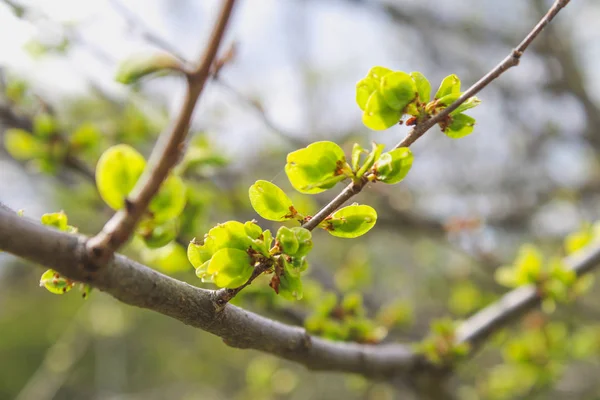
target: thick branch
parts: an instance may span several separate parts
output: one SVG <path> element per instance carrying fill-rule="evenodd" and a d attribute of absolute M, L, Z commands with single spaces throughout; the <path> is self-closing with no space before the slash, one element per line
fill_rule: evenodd
<path fill-rule="evenodd" d="M 106 263 L 115 251 L 128 240 L 152 199 L 158 191 L 171 170 L 177 163 L 181 157 L 190 122 L 198 99 L 210 74 L 210 68 L 215 58 L 229 20 L 235 0 L 225 0 L 209 41 L 199 64 L 188 73 L 186 91 L 182 106 L 179 114 L 168 130 L 161 135 L 154 148 L 147 167 L 127 199 L 127 207 L 115 214 L 105 225 L 102 231 L 88 241 L 87 248 L 90 255 L 98 264 Z"/>
<path fill-rule="evenodd" d="M 303 364 L 312 369 L 353 372 L 372 377 L 380 377 L 409 372 L 420 365 L 421 359 L 406 346 L 398 345 L 378 346 L 333 342 L 308 335 L 303 329 L 286 325 L 246 311 L 229 304 L 224 308 L 217 305 L 215 292 L 198 288 L 161 274 L 121 255 L 116 255 L 105 268 L 98 268 L 89 263 L 85 246 L 85 238 L 53 230 L 18 216 L 10 210 L 0 205 L 0 248 L 30 261 L 50 267 L 70 278 L 88 283 L 125 303 L 158 312 L 221 337 L 227 345 L 238 348 L 250 348 L 260 350 Z"/>

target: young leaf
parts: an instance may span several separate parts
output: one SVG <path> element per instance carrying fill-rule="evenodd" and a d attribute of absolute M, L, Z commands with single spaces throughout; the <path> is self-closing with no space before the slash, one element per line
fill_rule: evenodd
<path fill-rule="evenodd" d="M 276 239 L 283 253 L 291 256 L 295 255 L 299 247 L 299 243 L 297 238 L 294 232 L 289 228 L 283 226 L 279 228 L 276 237 Z"/>
<path fill-rule="evenodd" d="M 19 129 L 7 129 L 4 134 L 4 145 L 7 151 L 14 159 L 23 161 L 32 159 L 40 156 L 43 152 L 43 147 L 39 140 L 25 130 Z"/>
<path fill-rule="evenodd" d="M 211 275 L 214 283 L 219 287 L 234 288 L 241 286 L 250 278 L 253 270 L 251 257 L 244 251 L 233 248 L 227 248 L 217 251 L 212 257 L 207 268 L 207 273 Z"/>
<path fill-rule="evenodd" d="M 449 137 L 455 139 L 464 137 L 468 135 L 473 132 L 475 121 L 475 119 L 465 114 L 456 114 L 451 117 L 451 123 L 442 131 Z"/>
<path fill-rule="evenodd" d="M 403 111 L 407 105 L 413 101 L 417 95 L 417 91 L 415 83 L 411 76 L 405 72 L 397 71 L 385 75 L 381 80 L 380 91 L 387 105 L 391 108 L 398 111 Z"/>
<path fill-rule="evenodd" d="M 65 213 L 63 211 L 56 213 L 49 213 L 42 215 L 41 219 L 41 223 L 47 226 L 51 226 L 61 231 L 66 231 L 68 228 L 68 219 Z"/>
<path fill-rule="evenodd" d="M 171 220 L 159 225 L 155 225 L 153 221 L 144 222 L 138 227 L 137 232 L 141 237 L 148 248 L 154 249 L 163 247 L 172 242 L 177 237 L 178 229 L 177 219 L 173 219 Z"/>
<path fill-rule="evenodd" d="M 458 108 L 451 113 L 449 114 L 452 116 L 461 113 L 469 109 L 473 108 L 477 106 L 481 103 L 480 99 L 474 96 L 467 100 L 457 107 Z"/>
<path fill-rule="evenodd" d="M 379 89 L 379 80 L 369 76 L 359 81 L 356 85 L 356 101 L 361 110 L 365 111 L 366 104 L 371 94 Z"/>
<path fill-rule="evenodd" d="M 301 278 L 292 274 L 285 267 L 283 271 L 279 278 L 280 279 L 279 284 L 278 290 L 280 295 L 289 300 L 298 300 L 302 299 L 303 295 L 303 291 Z"/>
<path fill-rule="evenodd" d="M 115 210 L 121 209 L 124 205 L 124 200 L 132 189 L 142 173 L 146 163 L 143 156 L 130 146 L 123 144 L 119 144 L 108 149 L 103 153 L 98 162 L 96 168 L 96 180 L 99 193 L 102 198 L 109 206 Z"/>
<path fill-rule="evenodd" d="M 366 104 L 362 119 L 364 125 L 373 130 L 385 130 L 398 123 L 402 115 L 402 111 L 395 110 L 389 107 L 384 98 L 379 92 L 374 92 L 369 98 Z"/>
<path fill-rule="evenodd" d="M 364 163 L 357 172 L 355 176 L 362 177 L 366 173 L 368 169 L 372 167 L 374 163 L 381 155 L 385 146 L 384 144 L 377 144 L 373 141 L 371 151 L 368 155 Z"/>
<path fill-rule="evenodd" d="M 352 171 L 353 171 L 357 172 L 360 167 L 360 159 L 363 154 L 368 152 L 365 149 L 357 143 L 354 143 L 351 155 L 351 163 Z"/>
<path fill-rule="evenodd" d="M 311 232 L 305 228 L 299 227 L 290 228 L 298 240 L 299 245 L 294 257 L 303 257 L 307 255 L 313 247 L 312 236 Z"/>
<path fill-rule="evenodd" d="M 301 193 L 313 194 L 322 192 L 333 187 L 338 182 L 346 178 L 342 171 L 344 167 L 347 167 L 345 156 L 343 151 L 337 144 L 328 141 L 314 142 L 307 147 L 288 154 L 285 171 L 293 187 Z"/>
<path fill-rule="evenodd" d="M 377 219 L 377 213 L 372 207 L 365 205 L 358 205 L 354 204 L 343 208 L 331 215 L 331 219 L 325 221 L 327 231 L 333 236 L 345 238 L 354 238 L 362 235 L 369 231 L 375 224 Z"/>
<path fill-rule="evenodd" d="M 370 77 L 380 82 L 383 77 L 392 72 L 393 71 L 389 69 L 384 67 L 379 66 L 375 66 L 370 69 L 366 77 Z"/>
<path fill-rule="evenodd" d="M 63 294 L 71 290 L 75 283 L 63 277 L 52 269 L 49 269 L 41 276 L 40 281 L 40 285 L 46 288 L 50 292 L 54 294 Z"/>
<path fill-rule="evenodd" d="M 71 135 L 69 140 L 72 148 L 76 150 L 84 150 L 82 151 L 90 150 L 97 146 L 100 142 L 102 135 L 99 129 L 93 123 L 87 122 L 78 126 L 75 130 Z"/>
<path fill-rule="evenodd" d="M 460 79 L 455 75 L 453 74 L 446 77 L 442 82 L 435 96 L 436 99 L 441 99 L 441 98 L 450 94 L 460 92 L 460 88 L 461 84 Z"/>
<path fill-rule="evenodd" d="M 115 77 L 116 81 L 125 84 L 131 84 L 136 82 L 146 76 L 161 71 L 176 70 L 180 68 L 180 64 L 178 60 L 170 54 L 164 53 L 154 53 L 152 54 L 142 54 L 134 55 L 121 62 Z"/>
<path fill-rule="evenodd" d="M 33 134 L 41 138 L 48 138 L 57 132 L 57 123 L 54 117 L 47 113 L 43 112 L 34 116 L 33 127 Z"/>
<path fill-rule="evenodd" d="M 295 211 L 292 202 L 282 189 L 269 181 L 259 180 L 249 188 L 249 196 L 251 204 L 254 209 L 262 218 L 273 221 L 284 221 L 294 217 Z"/>
<path fill-rule="evenodd" d="M 415 71 L 410 73 L 411 76 L 415 83 L 416 89 L 418 93 L 419 99 L 420 102 L 425 104 L 430 101 L 431 85 L 430 83 L 422 73 Z"/>
<path fill-rule="evenodd" d="M 170 220 L 179 216 L 183 210 L 187 200 L 186 191 L 186 187 L 181 178 L 175 175 L 170 175 L 163 183 L 158 193 L 153 198 L 149 205 L 148 209 L 152 213 L 152 217 L 155 222 L 159 223 Z"/>
<path fill-rule="evenodd" d="M 379 181 L 389 184 L 394 184 L 400 182 L 408 173 L 412 166 L 413 160 L 413 155 L 409 148 L 403 147 L 382 154 L 374 165 L 373 169 Z"/>

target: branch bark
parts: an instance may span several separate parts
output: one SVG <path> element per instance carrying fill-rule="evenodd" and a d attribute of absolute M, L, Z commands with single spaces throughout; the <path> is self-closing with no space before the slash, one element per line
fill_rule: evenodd
<path fill-rule="evenodd" d="M 89 284 L 109 294 L 121 302 L 157 312 L 221 337 L 227 345 L 238 348 L 260 350 L 304 365 L 310 369 L 358 373 L 371 378 L 397 377 L 411 381 L 423 375 L 439 374 L 440 370 L 406 345 L 399 344 L 373 345 L 334 342 L 309 335 L 303 329 L 286 325 L 244 310 L 230 304 L 220 305 L 218 291 L 201 289 L 162 274 L 117 253 L 105 268 L 99 268 L 90 261 L 85 247 L 86 237 L 53 230 L 20 216 L 0 203 L 0 249 L 30 261 L 50 267 L 66 277 Z M 457 341 L 476 347 L 482 344 L 491 334 L 508 325 L 539 305 L 540 299 L 532 285 L 510 291 L 498 301 L 468 319 L 457 330 Z M 600 264 L 600 244 L 584 252 L 564 260 L 579 276 L 588 273 Z"/>
<path fill-rule="evenodd" d="M 115 251 L 127 241 L 133 232 L 138 222 L 144 214 L 150 202 L 158 191 L 171 170 L 178 162 L 182 153 L 190 122 L 198 99 L 201 94 L 210 75 L 210 69 L 214 61 L 234 6 L 236 0 L 225 0 L 207 46 L 198 65 L 187 71 L 187 84 L 182 106 L 178 115 L 168 130 L 161 134 L 150 157 L 148 165 L 126 201 L 127 206 L 122 210 L 118 211 L 105 225 L 101 232 L 88 240 L 86 247 L 91 259 L 99 265 L 107 263 Z"/>

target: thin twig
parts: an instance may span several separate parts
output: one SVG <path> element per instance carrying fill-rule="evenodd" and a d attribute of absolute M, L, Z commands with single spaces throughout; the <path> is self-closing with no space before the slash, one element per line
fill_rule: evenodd
<path fill-rule="evenodd" d="M 482 78 L 461 95 L 458 99 L 433 117 L 420 123 L 414 128 L 409 133 L 404 139 L 395 146 L 395 148 L 410 146 L 431 128 L 449 116 L 451 112 L 458 108 L 464 102 L 475 95 L 505 72 L 505 71 L 518 64 L 522 55 L 531 43 L 556 15 L 563 8 L 568 4 L 570 0 L 556 0 L 550 9 L 533 29 L 517 47 L 501 62 Z M 307 222 L 303 227 L 307 229 L 311 230 L 318 226 L 321 222 L 363 189 L 367 182 L 365 179 L 357 183 L 354 182 L 350 184 L 336 197 Z"/>
<path fill-rule="evenodd" d="M 182 106 L 178 116 L 169 129 L 160 136 L 150 157 L 148 165 L 141 177 L 125 202 L 126 207 L 115 214 L 105 225 L 102 231 L 88 241 L 87 246 L 88 252 L 92 260 L 98 264 L 106 263 L 117 249 L 127 241 L 133 232 L 137 223 L 144 214 L 151 200 L 155 195 L 173 167 L 177 164 L 181 157 L 185 140 L 196 103 L 210 74 L 210 70 L 221 42 L 234 5 L 236 0 L 225 0 L 207 46 L 197 66 L 188 70 L 186 91 Z"/>

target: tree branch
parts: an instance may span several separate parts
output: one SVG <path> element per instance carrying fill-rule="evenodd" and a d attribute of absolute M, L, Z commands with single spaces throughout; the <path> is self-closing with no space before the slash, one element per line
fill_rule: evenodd
<path fill-rule="evenodd" d="M 563 8 L 568 4 L 570 0 L 556 0 L 551 8 L 518 46 L 501 62 L 488 73 L 466 91 L 454 102 L 433 117 L 420 123 L 412 129 L 406 137 L 394 147 L 409 147 L 429 130 L 438 123 L 442 121 L 447 117 L 464 102 L 475 95 L 505 72 L 505 71 L 518 64 L 522 55 L 531 43 L 556 15 Z M 311 230 L 317 226 L 325 219 L 355 195 L 361 192 L 368 181 L 363 179 L 362 181 L 349 184 L 343 191 L 321 210 L 309 221 L 302 226 L 305 228 Z"/>
<path fill-rule="evenodd" d="M 206 331 L 221 337 L 228 346 L 260 350 L 304 365 L 311 369 L 359 373 L 368 377 L 387 377 L 394 376 L 411 380 L 417 375 L 438 372 L 435 366 L 429 363 L 420 355 L 403 344 L 371 345 L 334 342 L 309 335 L 303 329 L 286 325 L 244 310 L 230 304 L 220 305 L 218 291 L 201 289 L 162 274 L 117 253 L 110 261 L 107 268 L 99 268 L 90 261 L 85 245 L 86 240 L 84 236 L 69 234 L 48 228 L 18 215 L 0 203 L 0 249 L 30 261 L 44 265 L 71 279 L 87 283 L 109 294 L 123 303 L 151 310 L 176 319 L 186 324 Z M 540 298 L 532 285 L 510 291 L 498 301 L 466 320 L 457 330 L 457 342 L 477 346 L 483 343 L 490 335 L 513 322 L 540 303 Z M 600 244 L 581 254 L 569 257 L 565 261 L 579 276 L 588 273 L 600 263 Z"/>
<path fill-rule="evenodd" d="M 127 199 L 127 207 L 117 212 L 105 225 L 101 232 L 89 239 L 86 247 L 92 259 L 96 260 L 96 264 L 103 264 L 107 262 L 115 251 L 128 240 L 135 228 L 137 223 L 144 214 L 151 200 L 158 191 L 171 170 L 177 163 L 181 157 L 186 137 L 195 106 L 209 76 L 211 66 L 215 58 L 236 0 L 225 0 L 214 28 L 211 37 L 198 65 L 187 72 L 187 84 L 186 91 L 182 106 L 178 116 L 169 129 L 160 136 L 152 153 L 147 167 Z"/>

